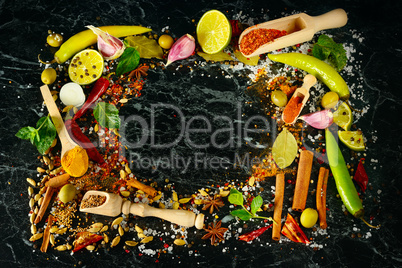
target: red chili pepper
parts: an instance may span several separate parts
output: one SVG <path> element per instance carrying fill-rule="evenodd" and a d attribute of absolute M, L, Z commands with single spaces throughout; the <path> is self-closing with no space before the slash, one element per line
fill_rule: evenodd
<path fill-rule="evenodd" d="M 80 118 L 97 100 L 105 93 L 109 86 L 109 80 L 105 79 L 106 78 L 100 77 L 96 82 L 91 91 L 91 92 L 86 101 L 79 111 L 74 115 L 73 120 L 76 120 Z"/>
<path fill-rule="evenodd" d="M 360 187 L 363 192 L 364 193 L 367 187 L 368 181 L 368 176 L 363 165 L 364 158 L 361 158 L 353 178 L 357 183 Z"/>
<path fill-rule="evenodd" d="M 300 227 L 294 219 L 289 213 L 287 217 L 286 221 L 282 229 L 281 233 L 291 240 L 295 242 L 300 242 L 305 244 L 309 244 L 310 242 L 309 240 Z"/>
<path fill-rule="evenodd" d="M 239 236 L 239 240 L 246 241 L 246 242 L 251 241 L 258 237 L 268 229 L 273 226 L 272 225 L 271 223 L 271 225 L 263 227 L 245 234 Z"/>
<path fill-rule="evenodd" d="M 103 158 L 93 144 L 89 139 L 81 130 L 81 129 L 77 123 L 72 119 L 69 119 L 65 121 L 65 125 L 68 132 L 71 138 L 78 144 L 83 148 L 85 149 L 90 159 L 100 164 L 105 164 L 105 162 Z"/>
<path fill-rule="evenodd" d="M 103 236 L 101 235 L 96 234 L 88 232 L 79 232 L 78 234 L 77 232 L 76 238 L 74 242 L 75 248 L 71 251 L 75 252 L 89 245 L 97 242 L 103 239 Z"/>
<path fill-rule="evenodd" d="M 236 37 L 240 36 L 241 32 L 242 32 L 239 26 L 239 21 L 237 20 L 229 20 L 230 24 L 231 24 L 232 32 L 232 37 Z"/>

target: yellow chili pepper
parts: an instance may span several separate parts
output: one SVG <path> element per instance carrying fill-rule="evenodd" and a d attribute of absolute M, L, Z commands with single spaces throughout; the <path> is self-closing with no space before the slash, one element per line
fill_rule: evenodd
<path fill-rule="evenodd" d="M 305 54 L 297 53 L 283 53 L 281 54 L 268 54 L 269 59 L 289 65 L 303 70 L 313 75 L 323 82 L 330 90 L 337 93 L 341 99 L 346 100 L 350 97 L 349 89 L 345 81 L 333 67 L 323 61 L 311 56 Z"/>
<path fill-rule="evenodd" d="M 55 54 L 55 59 L 59 64 L 63 63 L 69 59 L 78 52 L 96 43 L 97 41 L 97 35 L 88 29 L 78 33 L 71 37 L 65 42 L 61 46 L 59 50 Z M 114 25 L 110 26 L 102 26 L 98 28 L 108 33 L 113 36 L 118 38 L 126 36 L 133 35 L 141 34 L 147 32 L 152 31 L 152 29 L 140 26 L 123 26 Z"/>

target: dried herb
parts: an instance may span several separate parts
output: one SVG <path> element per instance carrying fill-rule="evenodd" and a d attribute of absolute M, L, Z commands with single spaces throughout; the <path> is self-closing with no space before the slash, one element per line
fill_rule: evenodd
<path fill-rule="evenodd" d="M 220 196 L 215 194 L 213 198 L 209 196 L 208 195 L 208 199 L 203 201 L 204 205 L 202 209 L 202 210 L 206 210 L 209 209 L 210 214 L 212 214 L 214 210 L 214 209 L 219 210 L 219 208 L 224 206 L 224 204 Z"/>
<path fill-rule="evenodd" d="M 30 126 L 21 128 L 16 134 L 18 138 L 30 140 L 31 143 L 36 146 L 40 154 L 45 154 L 46 150 L 49 148 L 56 137 L 57 133 L 56 129 L 50 118 L 49 114 L 48 116 L 40 118 L 37 123 L 35 128 Z"/>
<path fill-rule="evenodd" d="M 216 240 L 221 241 L 225 240 L 224 239 L 224 233 L 229 229 L 227 228 L 221 227 L 221 221 L 220 221 L 215 224 L 215 222 L 212 222 L 212 224 L 207 226 L 208 227 L 203 229 L 208 233 L 201 238 L 204 239 L 211 239 L 211 245 L 214 245 Z"/>
<path fill-rule="evenodd" d="M 116 69 L 116 75 L 119 76 L 133 70 L 138 66 L 140 59 L 140 55 L 138 51 L 135 48 L 131 47 L 127 47 L 121 56 L 119 60 L 119 62 Z"/>
<path fill-rule="evenodd" d="M 294 160 L 297 154 L 298 150 L 298 146 L 296 140 L 292 134 L 285 127 L 280 134 L 277 137 L 272 148 L 272 152 L 273 158 L 277 165 L 282 169 L 288 167 Z"/>
<path fill-rule="evenodd" d="M 103 102 L 99 102 L 96 106 L 93 112 L 94 116 L 97 121 L 102 127 L 109 128 L 114 128 L 118 129 L 120 126 L 120 121 L 119 112 L 117 108 L 113 105 L 109 103 Z"/>
<path fill-rule="evenodd" d="M 321 60 L 328 60 L 335 68 L 338 72 L 343 69 L 346 64 L 347 60 L 346 52 L 342 44 L 337 43 L 331 38 L 326 35 L 321 35 L 318 39 L 317 43 L 313 46 L 313 56 Z"/>
<path fill-rule="evenodd" d="M 153 58 L 162 59 L 163 57 L 163 51 L 161 47 L 160 47 L 155 39 L 150 39 L 145 36 L 130 36 L 125 38 L 124 42 L 126 46 L 135 48 L 139 53 L 140 58 L 144 58 L 148 59 Z"/>
<path fill-rule="evenodd" d="M 252 219 L 250 218 L 254 218 L 267 219 L 272 221 L 272 217 L 267 217 L 259 216 L 255 213 L 259 210 L 263 203 L 263 200 L 261 196 L 255 196 L 250 205 L 250 211 L 246 209 L 244 205 L 244 201 L 243 196 L 239 191 L 233 188 L 232 188 L 229 195 L 228 200 L 231 203 L 242 207 L 243 208 L 231 211 L 231 215 L 232 215 L 241 219 L 242 220 L 246 221 Z"/>
<path fill-rule="evenodd" d="M 223 51 L 213 54 L 208 54 L 200 51 L 196 53 L 207 61 L 213 61 L 217 62 L 224 61 L 232 61 L 233 59 L 230 55 Z"/>

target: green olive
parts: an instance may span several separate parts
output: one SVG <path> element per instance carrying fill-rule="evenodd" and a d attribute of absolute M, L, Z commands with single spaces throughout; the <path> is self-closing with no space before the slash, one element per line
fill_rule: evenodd
<path fill-rule="evenodd" d="M 52 33 L 47 36 L 47 42 L 50 46 L 55 47 L 59 47 L 63 42 L 63 36 L 60 34 L 56 33 Z"/>
<path fill-rule="evenodd" d="M 44 84 L 51 84 L 55 81 L 57 77 L 57 73 L 56 73 L 55 69 L 51 68 L 48 68 L 44 70 L 41 75 L 41 79 Z"/>
<path fill-rule="evenodd" d="M 330 91 L 331 92 L 327 92 L 323 97 L 321 101 L 321 106 L 326 109 L 330 109 L 335 107 L 339 100 L 339 96 L 336 92 Z"/>
<path fill-rule="evenodd" d="M 271 93 L 271 99 L 274 104 L 279 107 L 284 107 L 287 103 L 288 99 L 286 94 L 282 91 L 280 90 L 276 90 Z"/>
<path fill-rule="evenodd" d="M 314 209 L 310 208 L 306 208 L 302 213 L 300 219 L 301 224 L 306 228 L 310 228 L 314 226 L 316 223 L 318 219 L 318 212 Z"/>
<path fill-rule="evenodd" d="M 74 198 L 76 194 L 76 189 L 74 185 L 70 184 L 65 184 L 60 190 L 58 196 L 61 202 L 62 201 L 63 203 L 67 203 L 74 199 Z"/>

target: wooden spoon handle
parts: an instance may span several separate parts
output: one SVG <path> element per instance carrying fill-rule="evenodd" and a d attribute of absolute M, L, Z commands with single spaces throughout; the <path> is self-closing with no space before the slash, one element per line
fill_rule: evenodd
<path fill-rule="evenodd" d="M 313 86 L 315 85 L 317 81 L 316 77 L 310 74 L 309 74 L 305 76 L 303 80 L 303 85 L 301 87 L 306 89 L 308 90 Z"/>
<path fill-rule="evenodd" d="M 348 19 L 347 16 L 346 12 L 342 9 L 336 9 L 319 16 L 313 17 L 312 18 L 314 22 L 315 32 L 321 31 L 321 30 L 337 28 L 342 27 L 346 24 Z"/>

